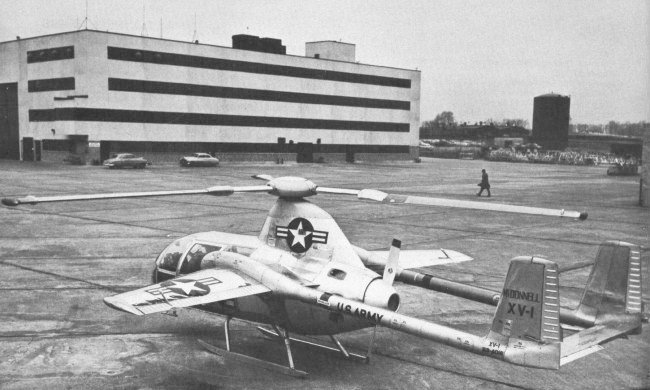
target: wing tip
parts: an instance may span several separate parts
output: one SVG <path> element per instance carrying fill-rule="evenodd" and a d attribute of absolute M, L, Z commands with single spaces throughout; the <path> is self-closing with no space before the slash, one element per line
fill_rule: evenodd
<path fill-rule="evenodd" d="M 114 297 L 105 297 L 103 300 L 106 305 L 113 309 L 126 312 L 131 314 L 140 315 L 145 314 L 131 305 L 119 300 Z"/>

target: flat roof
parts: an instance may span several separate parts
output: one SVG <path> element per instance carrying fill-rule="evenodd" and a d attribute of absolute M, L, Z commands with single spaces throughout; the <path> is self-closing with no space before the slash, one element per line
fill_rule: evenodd
<path fill-rule="evenodd" d="M 349 45 L 356 46 L 356 44 L 348 43 L 339 41 L 331 40 L 324 40 L 320 41 L 316 41 L 306 42 L 306 44 L 315 43 L 333 43 Z"/>
<path fill-rule="evenodd" d="M 31 37 L 18 39 L 9 41 L 0 42 L 0 45 L 25 40 L 30 40 L 69 34 L 75 34 L 84 32 L 88 32 L 106 34 L 116 35 L 135 38 L 156 40 L 169 42 L 182 43 L 193 45 L 201 45 L 211 47 L 215 47 L 233 50 L 244 50 L 242 49 L 237 49 L 230 46 L 226 46 L 202 43 L 195 43 L 191 41 L 185 41 L 170 39 L 135 35 L 122 33 L 89 29 L 85 29 L 83 30 L 76 30 Z M 356 62 L 344 61 L 328 59 L 318 59 L 315 61 L 329 61 L 349 64 L 353 64 L 390 69 L 404 70 L 421 73 L 421 71 L 417 69 L 412 69 L 378 65 Z M 310 57 L 297 55 L 268 53 L 258 52 L 263 54 L 313 59 Z M 338 42 L 336 41 L 314 41 L 317 42 Z M 307 42 L 311 44 L 315 42 Z M 353 45 L 346 43 L 344 44 Z"/>

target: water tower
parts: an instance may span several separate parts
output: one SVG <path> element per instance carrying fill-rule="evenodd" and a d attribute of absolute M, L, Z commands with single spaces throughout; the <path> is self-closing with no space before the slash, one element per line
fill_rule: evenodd
<path fill-rule="evenodd" d="M 566 148 L 568 144 L 568 139 L 570 115 L 570 97 L 557 94 L 547 94 L 534 97 L 534 105 L 532 135 L 532 141 L 540 145 L 546 149 L 557 150 L 562 150 Z"/>

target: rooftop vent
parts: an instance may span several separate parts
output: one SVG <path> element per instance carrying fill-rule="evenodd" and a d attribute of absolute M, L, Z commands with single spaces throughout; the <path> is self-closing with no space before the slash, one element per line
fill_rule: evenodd
<path fill-rule="evenodd" d="M 232 48 L 237 49 L 278 54 L 286 54 L 286 46 L 282 45 L 281 39 L 267 38 L 261 38 L 257 36 L 242 34 L 232 35 Z"/>

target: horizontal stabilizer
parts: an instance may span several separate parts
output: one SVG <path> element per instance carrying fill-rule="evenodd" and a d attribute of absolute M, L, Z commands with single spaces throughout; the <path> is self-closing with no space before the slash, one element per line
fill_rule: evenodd
<path fill-rule="evenodd" d="M 570 355 L 561 357 L 560 362 L 560 367 L 573 361 L 584 357 L 592 353 L 597 352 L 603 349 L 603 347 L 599 345 L 593 345 L 589 347 L 580 351 L 574 353 Z"/>
<path fill-rule="evenodd" d="M 561 352 L 561 365 L 563 365 L 601 349 L 600 345 L 614 339 L 618 338 L 623 334 L 627 334 L 634 331 L 639 325 L 633 321 L 625 323 L 613 323 L 595 326 L 581 331 L 565 338 L 562 343 Z"/>

